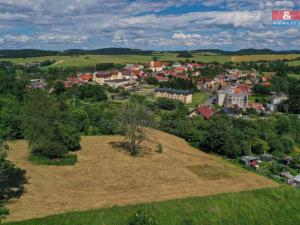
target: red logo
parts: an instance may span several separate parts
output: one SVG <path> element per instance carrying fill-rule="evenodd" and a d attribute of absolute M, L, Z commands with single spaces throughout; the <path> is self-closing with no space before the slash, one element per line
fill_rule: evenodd
<path fill-rule="evenodd" d="M 287 21 L 290 20 L 294 21 L 296 20 L 300 20 L 300 11 L 284 10 L 273 10 L 272 13 L 272 20 L 283 20 Z"/>

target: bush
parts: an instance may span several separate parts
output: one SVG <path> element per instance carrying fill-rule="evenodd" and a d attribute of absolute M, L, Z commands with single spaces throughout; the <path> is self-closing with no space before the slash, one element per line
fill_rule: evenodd
<path fill-rule="evenodd" d="M 155 103 L 156 103 L 156 104 L 160 109 L 167 110 L 171 111 L 172 110 L 176 109 L 178 103 L 177 102 L 177 101 L 171 99 L 165 98 L 158 98 Z"/>
<path fill-rule="evenodd" d="M 160 143 L 159 142 L 156 146 L 156 152 L 159 153 L 163 153 L 163 145 Z"/>
<path fill-rule="evenodd" d="M 51 159 L 63 158 L 67 155 L 68 151 L 66 147 L 62 144 L 57 141 L 45 139 L 39 139 L 32 143 L 31 144 L 32 154 L 36 155 L 41 156 L 41 155 L 47 157 Z"/>
<path fill-rule="evenodd" d="M 50 165 L 59 166 L 74 165 L 77 161 L 77 156 L 75 155 L 68 155 L 64 158 L 60 159 L 55 159 L 57 160 L 50 159 L 44 156 L 34 155 L 30 155 L 28 158 L 28 159 L 32 164 L 39 165 Z"/>
<path fill-rule="evenodd" d="M 139 209 L 129 221 L 128 225 L 158 225 L 158 224 L 152 216 L 146 211 L 140 210 Z"/>

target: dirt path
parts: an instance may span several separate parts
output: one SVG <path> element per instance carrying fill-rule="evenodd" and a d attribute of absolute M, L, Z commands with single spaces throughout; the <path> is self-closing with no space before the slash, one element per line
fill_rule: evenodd
<path fill-rule="evenodd" d="M 133 158 L 121 151 L 111 147 L 109 142 L 122 140 L 124 138 L 116 136 L 82 137 L 82 149 L 78 154 L 79 162 L 74 166 L 57 167 L 51 166 L 38 166 L 32 165 L 26 160 L 28 152 L 25 141 L 19 141 L 11 144 L 12 150 L 9 154 L 9 159 L 15 162 L 19 166 L 26 169 L 30 184 L 27 187 L 27 193 L 21 198 L 9 204 L 10 213 L 9 220 L 22 220 L 70 211 L 91 209 L 117 205 L 166 200 L 191 196 L 198 196 L 211 195 L 226 192 L 235 192 L 266 187 L 278 186 L 274 182 L 266 178 L 245 171 L 232 165 L 217 157 L 202 152 L 189 146 L 183 139 L 158 131 L 152 131 L 151 139 L 147 143 L 147 147 L 152 150 L 142 157 Z M 157 139 L 163 144 L 164 150 L 163 154 L 154 153 Z"/>

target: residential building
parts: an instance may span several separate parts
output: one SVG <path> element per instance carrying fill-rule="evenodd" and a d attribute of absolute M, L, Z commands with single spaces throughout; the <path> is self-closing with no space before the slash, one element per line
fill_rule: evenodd
<path fill-rule="evenodd" d="M 123 79 L 123 75 L 120 71 L 114 70 L 116 71 L 100 71 L 95 73 L 94 72 L 93 79 L 97 84 L 104 85 L 105 83 L 105 81 L 116 80 L 118 80 Z"/>
<path fill-rule="evenodd" d="M 124 87 L 128 84 L 132 83 L 134 82 L 130 81 L 130 79 L 116 79 L 112 80 L 105 80 L 104 83 L 113 88 Z M 134 83 L 136 83 L 135 81 Z"/>
<path fill-rule="evenodd" d="M 161 97 L 165 98 L 174 99 L 182 102 L 186 104 L 192 103 L 192 91 L 188 90 L 178 90 L 170 88 L 157 88 L 159 89 L 155 89 L 154 94 L 155 98 L 159 98 Z"/>
<path fill-rule="evenodd" d="M 236 106 L 239 108 L 243 108 L 243 109 L 248 107 L 248 95 L 250 95 L 246 92 L 243 92 L 242 90 L 238 88 L 231 87 L 224 90 L 219 90 L 217 94 L 217 104 L 220 106 L 230 107 L 234 107 Z"/>
<path fill-rule="evenodd" d="M 45 80 L 43 79 L 32 79 L 31 82 L 31 88 L 36 89 L 42 89 L 42 90 L 46 88 L 47 86 L 47 84 Z"/>
<path fill-rule="evenodd" d="M 86 82 L 92 81 L 93 79 L 93 74 L 92 74 L 86 73 L 88 74 L 82 74 L 78 75 L 78 77 L 81 81 Z"/>
<path fill-rule="evenodd" d="M 165 63 L 158 61 L 152 61 L 151 60 L 149 69 L 153 71 L 154 72 L 160 72 L 164 70 L 165 68 Z"/>
<path fill-rule="evenodd" d="M 189 113 L 190 118 L 191 117 L 195 116 L 199 116 L 198 115 L 203 117 L 204 119 L 208 120 L 212 117 L 214 112 L 213 111 L 209 106 L 204 105 L 202 106 L 196 108 L 196 109 Z"/>

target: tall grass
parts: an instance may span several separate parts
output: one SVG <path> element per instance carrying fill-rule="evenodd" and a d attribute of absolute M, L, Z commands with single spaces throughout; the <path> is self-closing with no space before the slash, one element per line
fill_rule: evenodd
<path fill-rule="evenodd" d="M 126 225 L 130 217 L 139 209 L 147 210 L 151 213 L 160 225 L 185 225 L 187 220 L 189 224 L 200 225 L 292 225 L 296 225 L 300 224 L 300 190 L 287 187 L 279 187 L 281 188 L 259 190 L 246 192 L 227 194 L 222 194 L 214 196 L 189 198 L 156 203 L 144 204 L 87 211 L 83 212 L 75 212 L 52 216 L 44 218 L 12 223 L 5 223 L 5 225 Z"/>

